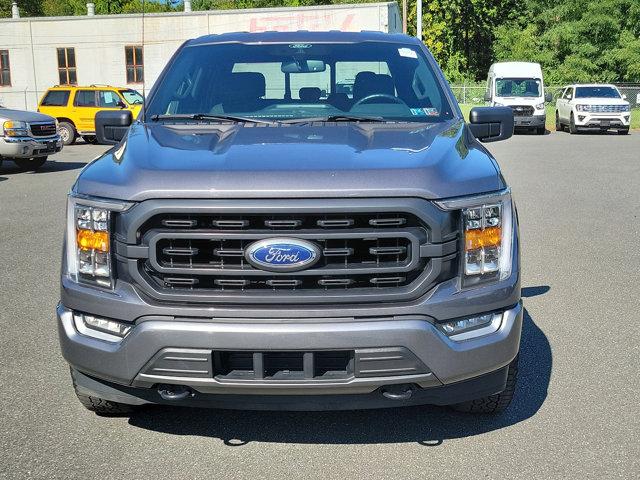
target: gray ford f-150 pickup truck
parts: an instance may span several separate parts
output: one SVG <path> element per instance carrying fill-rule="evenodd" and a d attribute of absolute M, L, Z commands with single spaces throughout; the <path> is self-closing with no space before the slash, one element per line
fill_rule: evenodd
<path fill-rule="evenodd" d="M 63 145 L 57 130 L 57 121 L 52 117 L 38 113 L 4 108 L 0 105 L 0 166 L 4 160 L 12 160 L 20 169 L 29 170 L 36 170 L 44 165 L 49 155 L 61 151 Z"/>
<path fill-rule="evenodd" d="M 79 399 L 89 409 L 103 414 L 124 412 L 146 403 L 249 409 L 342 409 L 423 404 L 451 404 L 464 411 L 497 412 L 507 407 L 514 392 L 523 312 L 520 294 L 517 215 L 508 188 L 493 157 L 477 140 L 496 141 L 513 135 L 512 109 L 501 107 L 474 108 L 467 124 L 440 70 L 426 47 L 409 36 L 377 33 L 305 32 L 281 33 L 212 35 L 189 41 L 179 48 L 157 81 L 138 120 L 132 121 L 130 112 L 101 112 L 96 116 L 97 136 L 114 147 L 83 169 L 69 196 L 60 303 L 57 308 L 60 343 Z M 336 85 L 354 78 L 352 93 L 336 92 Z"/>

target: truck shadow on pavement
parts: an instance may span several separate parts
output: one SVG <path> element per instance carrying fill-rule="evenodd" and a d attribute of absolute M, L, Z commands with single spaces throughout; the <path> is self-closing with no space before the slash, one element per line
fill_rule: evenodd
<path fill-rule="evenodd" d="M 55 172 L 59 172 L 79 169 L 84 167 L 89 162 L 64 162 L 48 161 L 40 168 L 36 171 L 27 171 L 20 169 L 10 161 L 6 161 L 0 168 L 2 175 L 26 174 L 37 175 Z M 8 178 L 4 177 L 2 178 L 6 179 Z"/>
<path fill-rule="evenodd" d="M 483 434 L 519 423 L 535 415 L 545 401 L 552 370 L 552 353 L 548 339 L 525 309 L 521 346 L 519 378 L 518 386 L 512 405 L 504 412 L 495 416 L 458 413 L 444 407 L 426 406 L 371 410 L 316 412 L 281 412 L 185 409 L 166 407 L 152 407 L 137 412 L 128 417 L 130 425 L 154 431 L 178 435 L 200 436 L 221 439 L 227 446 L 241 446 L 253 442 L 299 443 L 306 444 L 362 444 L 411 442 L 426 446 L 438 446 L 446 440 Z M 528 296 L 545 294 L 549 287 L 532 287 L 522 291 Z"/>

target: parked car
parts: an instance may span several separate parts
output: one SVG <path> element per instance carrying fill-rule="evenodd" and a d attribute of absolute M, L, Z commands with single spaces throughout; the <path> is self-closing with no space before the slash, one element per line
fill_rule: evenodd
<path fill-rule="evenodd" d="M 56 120 L 49 116 L 38 113 L 4 108 L 0 106 L 0 124 L 2 128 L 0 132 L 0 166 L 4 160 L 11 160 L 21 169 L 35 171 L 44 165 L 49 155 L 61 151 L 63 147 L 62 142 L 58 133 Z"/>
<path fill-rule="evenodd" d="M 60 133 L 65 145 L 73 144 L 79 135 L 90 143 L 95 143 L 95 116 L 97 112 L 105 110 L 126 110 L 131 111 L 135 118 L 139 112 L 143 102 L 143 97 L 134 89 L 104 85 L 79 86 L 71 85 L 52 87 L 45 92 L 39 104 L 38 111 L 53 116 L 58 120 Z"/>
<path fill-rule="evenodd" d="M 544 103 L 552 100 L 551 93 L 545 91 L 542 69 L 538 63 L 526 62 L 501 62 L 492 64 L 489 70 L 487 84 L 487 90 L 484 100 L 493 106 L 508 106 L 513 109 L 515 128 L 535 129 L 537 134 L 545 134 L 546 112 Z"/>
<path fill-rule="evenodd" d="M 509 107 L 472 108 L 468 125 L 432 55 L 418 39 L 394 33 L 305 32 L 226 33 L 187 41 L 174 54 L 145 102 L 145 111 L 133 122 L 129 111 L 102 111 L 96 115 L 97 136 L 116 145 L 83 169 L 71 191 L 57 316 L 62 354 L 70 365 L 76 394 L 85 407 L 99 413 L 118 413 L 146 403 L 250 409 L 342 409 L 435 403 L 470 412 L 497 412 L 507 407 L 515 391 L 522 318 L 517 215 L 510 191 L 492 154 L 478 142 L 504 140 L 513 134 L 513 114 Z M 319 81 L 335 93 L 335 70 L 359 66 L 349 103 L 317 94 Z M 291 93 L 291 75 L 300 91 Z"/>
<path fill-rule="evenodd" d="M 603 132 L 613 128 L 620 134 L 628 134 L 630 127 L 631 116 L 630 105 L 625 96 L 620 93 L 616 86 L 607 84 L 575 84 L 564 87 L 561 97 L 556 101 L 555 123 L 557 131 L 563 131 L 566 127 L 572 135 L 584 129 L 597 129 Z"/>

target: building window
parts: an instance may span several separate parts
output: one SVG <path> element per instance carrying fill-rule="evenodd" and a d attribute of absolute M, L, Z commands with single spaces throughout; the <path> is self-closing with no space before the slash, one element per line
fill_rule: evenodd
<path fill-rule="evenodd" d="M 142 46 L 125 46 L 126 72 L 126 79 L 127 83 L 142 83 L 144 71 L 143 62 L 143 50 Z"/>
<path fill-rule="evenodd" d="M 74 48 L 57 48 L 58 71 L 59 75 L 59 83 L 62 85 L 73 85 L 77 84 L 75 53 Z"/>
<path fill-rule="evenodd" d="M 10 69 L 9 58 L 9 54 L 8 50 L 0 50 L 0 86 L 11 86 Z"/>

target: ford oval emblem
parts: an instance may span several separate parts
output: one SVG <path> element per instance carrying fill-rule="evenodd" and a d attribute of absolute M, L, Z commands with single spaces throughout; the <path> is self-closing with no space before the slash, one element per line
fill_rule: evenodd
<path fill-rule="evenodd" d="M 311 267 L 319 260 L 321 251 L 318 246 L 311 242 L 305 240 L 290 238 L 272 238 L 255 242 L 249 245 L 246 251 L 245 256 L 246 260 L 252 265 L 257 268 L 268 271 L 281 272 L 290 272 L 302 270 Z"/>

